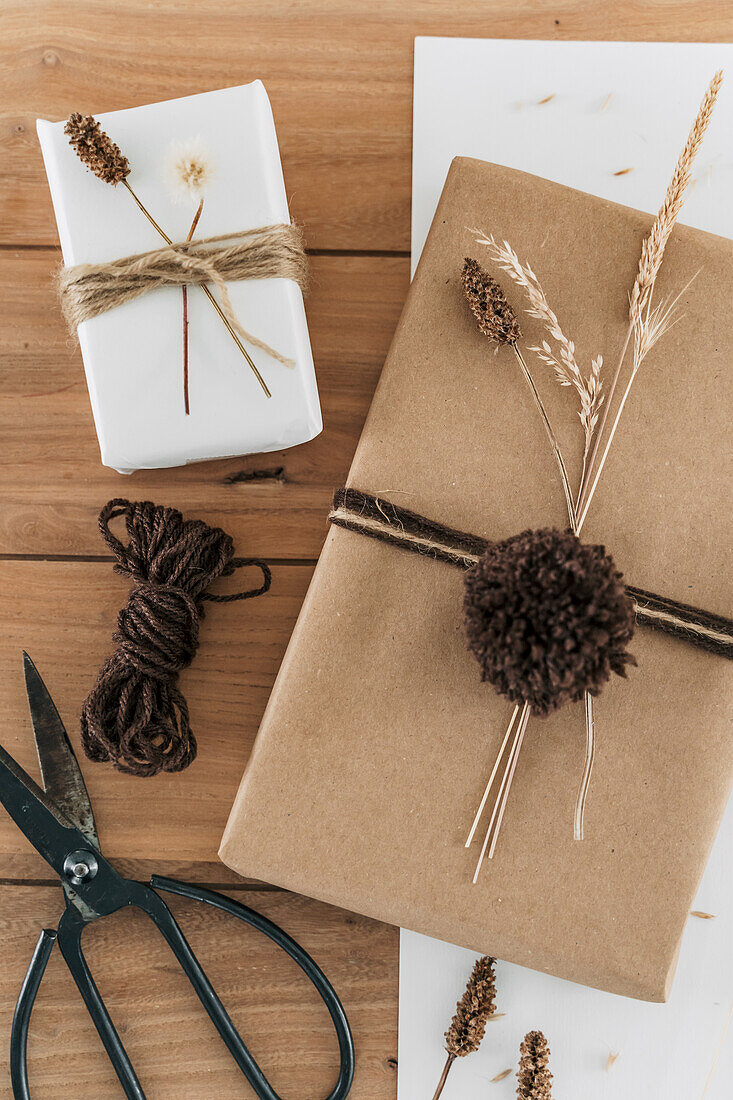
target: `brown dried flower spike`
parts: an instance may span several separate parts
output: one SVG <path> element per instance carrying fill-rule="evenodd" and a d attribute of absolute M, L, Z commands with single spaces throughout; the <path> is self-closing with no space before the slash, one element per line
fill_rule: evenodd
<path fill-rule="evenodd" d="M 477 1051 L 484 1036 L 487 1021 L 494 1014 L 496 993 L 495 976 L 495 959 L 484 955 L 476 961 L 465 991 L 461 999 L 457 1004 L 456 1012 L 445 1036 L 446 1041 L 445 1046 L 448 1056 L 433 1099 L 438 1100 L 452 1064 L 457 1057 L 464 1057 Z"/>
<path fill-rule="evenodd" d="M 465 294 L 471 309 L 478 323 L 479 330 L 498 345 L 515 344 L 522 336 L 520 325 L 500 286 L 474 259 L 465 258 L 462 279 Z"/>
<path fill-rule="evenodd" d="M 517 1076 L 518 1080 L 517 1097 L 521 1100 L 552 1100 L 551 1088 L 552 1074 L 549 1069 L 550 1048 L 542 1031 L 531 1031 L 525 1037 L 520 1048 L 520 1061 Z"/>
<path fill-rule="evenodd" d="M 96 176 L 106 183 L 116 185 L 126 179 L 131 170 L 129 162 L 120 149 L 102 129 L 98 121 L 92 116 L 82 116 L 79 112 L 71 113 L 64 130 L 78 156 Z"/>

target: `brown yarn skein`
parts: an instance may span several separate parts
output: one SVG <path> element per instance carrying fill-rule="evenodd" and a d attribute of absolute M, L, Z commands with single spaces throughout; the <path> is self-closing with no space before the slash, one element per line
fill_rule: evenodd
<path fill-rule="evenodd" d="M 226 602 L 256 597 L 268 591 L 272 579 L 268 564 L 257 558 L 235 558 L 232 537 L 200 520 L 185 520 L 179 511 L 151 503 L 113 499 L 102 510 L 98 519 L 102 537 L 116 558 L 115 572 L 131 577 L 133 584 L 126 607 L 119 612 L 117 633 L 113 637 L 116 647 L 101 669 L 95 685 L 85 701 L 81 715 L 82 744 L 90 760 L 111 761 L 117 770 L 139 776 L 181 771 L 194 760 L 198 746 L 190 724 L 187 702 L 176 684 L 180 671 L 189 666 L 198 648 L 199 623 L 204 614 L 203 601 Z M 255 565 L 262 570 L 263 582 L 259 588 L 228 595 L 215 595 L 208 591 L 209 584 L 245 565 Z M 126 545 L 110 531 L 109 523 L 120 516 L 125 518 L 128 540 Z"/>

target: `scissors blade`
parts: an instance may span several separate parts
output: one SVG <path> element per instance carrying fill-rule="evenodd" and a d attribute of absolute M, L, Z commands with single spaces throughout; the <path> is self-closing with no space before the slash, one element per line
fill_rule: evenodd
<path fill-rule="evenodd" d="M 69 853 L 85 846 L 86 838 L 66 819 L 61 811 L 0 744 L 0 801 L 28 840 L 63 879 L 64 873 L 64 860 Z"/>
<path fill-rule="evenodd" d="M 26 688 L 43 784 L 46 793 L 61 811 L 65 818 L 77 829 L 98 849 L 99 845 L 92 807 L 80 768 L 63 723 L 47 688 L 29 655 L 24 651 L 23 656 Z"/>

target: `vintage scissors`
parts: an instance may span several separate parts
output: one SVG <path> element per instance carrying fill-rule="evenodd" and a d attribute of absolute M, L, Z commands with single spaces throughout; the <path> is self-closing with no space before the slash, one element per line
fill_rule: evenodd
<path fill-rule="evenodd" d="M 92 808 L 79 765 L 55 705 L 31 659 L 24 653 L 25 681 L 44 789 L 40 788 L 0 745 L 0 800 L 23 833 L 60 877 L 66 905 L 56 930 L 43 929 L 19 995 L 11 1031 L 11 1080 L 15 1100 L 29 1100 L 27 1069 L 27 1037 L 32 1008 L 55 940 L 95 1024 L 127 1099 L 145 1100 L 145 1095 L 87 965 L 80 942 L 86 925 L 130 905 L 143 911 L 159 929 L 235 1061 L 260 1100 L 280 1100 L 237 1031 L 170 910 L 156 891 L 161 890 L 202 902 L 234 916 L 262 932 L 293 959 L 311 981 L 327 1007 L 337 1035 L 340 1053 L 340 1073 L 328 1100 L 343 1100 L 350 1091 L 354 1070 L 354 1046 L 349 1024 L 338 996 L 317 964 L 292 938 L 265 917 L 221 894 L 158 876 L 151 877 L 150 886 L 121 877 L 101 854 Z"/>

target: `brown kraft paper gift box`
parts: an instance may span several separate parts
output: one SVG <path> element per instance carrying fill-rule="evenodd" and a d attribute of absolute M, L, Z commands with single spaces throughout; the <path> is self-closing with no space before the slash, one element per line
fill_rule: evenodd
<path fill-rule="evenodd" d="M 597 750 L 583 842 L 573 841 L 573 811 L 584 759 L 585 731 L 582 703 L 530 721 L 495 857 L 471 885 L 477 850 L 463 845 L 512 707 L 481 681 L 462 629 L 462 570 L 346 530 L 331 528 L 278 678 L 223 839 L 220 858 L 237 871 L 354 911 L 584 984 L 652 1001 L 668 996 L 685 921 L 728 797 L 733 772 L 728 661 L 640 625 L 630 647 L 638 662 L 626 681 L 615 676 L 595 702 Z M 458 530 L 498 540 L 530 527 L 567 526 L 562 490 L 539 417 L 513 355 L 505 348 L 495 356 L 466 307 L 460 280 L 464 256 L 474 256 L 497 277 L 518 312 L 523 292 L 493 266 L 469 226 L 507 240 L 535 270 L 583 365 L 600 351 L 611 373 L 626 333 L 628 297 L 651 216 L 512 170 L 460 157 L 453 164 L 347 482 Z M 641 368 L 584 530 L 584 541 L 606 544 L 628 583 L 724 615 L 730 609 L 728 411 L 731 406 L 733 242 L 680 226 L 670 239 L 658 283 L 659 301 L 695 277 L 681 299 L 682 318 L 662 339 Z M 574 398 L 555 383 L 549 367 L 531 361 L 577 485 L 582 443 Z M 543 338 L 540 323 L 522 314 L 526 345 Z"/>

